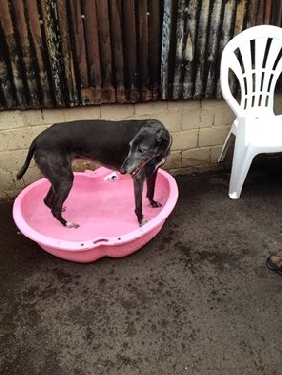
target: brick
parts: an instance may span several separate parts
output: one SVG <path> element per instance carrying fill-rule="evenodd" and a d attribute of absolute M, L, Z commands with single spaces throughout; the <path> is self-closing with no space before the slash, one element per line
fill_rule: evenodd
<path fill-rule="evenodd" d="M 135 115 L 136 117 L 147 118 L 157 118 L 158 115 L 164 112 L 167 112 L 167 102 L 165 101 L 156 101 L 158 102 L 140 103 L 134 105 L 135 111 Z"/>
<path fill-rule="evenodd" d="M 2 192 L 6 192 L 10 190 L 15 189 L 15 177 L 14 177 L 12 172 L 10 171 L 0 169 L 0 191 Z"/>
<path fill-rule="evenodd" d="M 178 116 L 180 121 L 180 130 L 194 129 L 199 127 L 200 117 L 200 111 L 201 107 L 200 102 L 199 100 L 179 100 L 181 101 L 176 101 L 168 102 L 168 112 L 171 113 L 175 113 L 175 116 Z"/>
<path fill-rule="evenodd" d="M 224 139 L 225 140 L 230 130 L 231 126 L 227 125 L 229 126 L 222 126 L 221 129 L 222 135 Z"/>
<path fill-rule="evenodd" d="M 218 161 L 218 159 L 221 153 L 222 147 L 223 146 L 216 146 L 211 148 L 211 162 L 213 163 L 217 163 Z"/>
<path fill-rule="evenodd" d="M 182 152 L 182 167 L 196 166 L 210 163 L 210 149 L 208 148 L 195 148 L 197 149 L 193 149 L 187 150 Z"/>
<path fill-rule="evenodd" d="M 25 149 L 29 148 L 31 142 L 41 131 L 45 129 L 45 127 L 27 127 L 25 128 L 21 128 L 14 130 L 7 131 L 3 131 L 1 135 L 3 138 L 6 144 L 7 148 L 7 150 L 12 150 Z"/>
<path fill-rule="evenodd" d="M 228 106 L 227 104 L 221 106 L 215 111 L 214 124 L 216 126 L 229 125 L 231 126 L 233 122 L 236 117 L 232 110 Z"/>
<path fill-rule="evenodd" d="M 4 131 L 0 131 L 0 153 L 3 151 L 7 150 L 7 147 L 4 137 L 3 138 Z"/>
<path fill-rule="evenodd" d="M 199 134 L 199 147 L 211 146 L 222 145 L 225 139 L 226 127 L 213 127 L 211 128 L 204 128 L 200 129 Z"/>
<path fill-rule="evenodd" d="M 181 129 L 182 115 L 180 111 L 165 111 L 167 112 L 163 112 L 157 116 L 155 116 L 155 118 L 162 122 L 164 125 L 168 130 L 168 131 L 173 132 L 180 131 Z"/>
<path fill-rule="evenodd" d="M 22 112 L 18 110 L 14 111 L 6 111 L 0 112 L 0 131 L 3 130 L 19 128 L 23 126 L 24 126 L 24 118 Z"/>
<path fill-rule="evenodd" d="M 65 109 L 43 109 L 42 114 L 44 121 L 44 123 L 48 124 L 52 124 L 66 121 Z"/>
<path fill-rule="evenodd" d="M 175 100 L 173 101 L 169 101 L 168 104 L 168 111 L 175 111 L 184 113 L 188 113 L 188 114 L 192 111 L 200 111 L 201 109 L 201 101 L 199 100 Z"/>
<path fill-rule="evenodd" d="M 9 170 L 18 171 L 21 167 L 22 166 L 27 155 L 27 149 L 21 149 L 19 150 L 8 151 L 2 152 L 0 154 L 0 169 L 6 170 L 9 171 Z M 31 164 L 31 166 L 34 162 L 32 159 Z"/>
<path fill-rule="evenodd" d="M 184 130 L 191 129 L 195 129 L 199 128 L 200 124 L 200 109 L 196 109 L 188 111 L 189 110 L 185 109 L 182 114 L 182 129 Z"/>
<path fill-rule="evenodd" d="M 5 189 L 4 188 L 3 184 L 8 183 L 9 184 L 9 188 L 5 187 L 7 188 L 6 194 L 8 190 L 18 189 L 22 189 L 26 186 L 42 177 L 41 171 L 39 169 L 35 164 L 34 161 L 32 161 L 27 171 L 24 175 L 22 179 L 18 180 L 17 180 L 16 176 L 19 170 L 19 168 L 14 169 L 12 165 L 10 169 L 11 170 L 4 169 L 4 170 L 0 168 L 0 192 L 1 192 Z M 1 177 L 4 177 L 2 181 Z"/>
<path fill-rule="evenodd" d="M 101 107 L 99 106 L 87 106 L 85 107 L 78 107 L 68 108 L 63 110 L 64 121 L 68 121 L 84 119 L 97 119 L 101 118 Z"/>
<path fill-rule="evenodd" d="M 104 104 L 106 105 L 101 105 L 101 118 L 104 119 L 115 120 L 119 120 L 133 118 L 135 113 L 135 108 L 133 104 L 131 105 L 114 104 L 110 105 Z"/>
<path fill-rule="evenodd" d="M 214 125 L 215 118 L 215 114 L 214 110 L 210 109 L 204 109 L 201 111 L 200 118 L 200 126 L 201 128 L 206 127 L 210 127 Z"/>
<path fill-rule="evenodd" d="M 220 107 L 225 106 L 227 106 L 227 104 L 224 99 L 204 99 L 206 100 L 202 100 L 201 105 L 202 110 L 211 109 L 214 111 L 217 111 Z"/>
<path fill-rule="evenodd" d="M 181 152 L 179 151 L 174 151 L 176 152 L 171 152 L 167 159 L 167 160 L 163 167 L 166 170 L 168 170 L 176 168 L 180 168 L 181 166 Z"/>
<path fill-rule="evenodd" d="M 25 110 L 24 112 L 23 110 L 23 115 L 25 123 L 25 126 L 34 126 L 45 125 L 46 123 L 46 121 L 43 116 L 43 112 L 40 111 L 42 110 Z"/>
<path fill-rule="evenodd" d="M 167 129 L 171 132 L 176 131 L 180 131 L 181 129 L 181 111 L 167 111 L 162 105 L 162 109 L 165 109 L 158 112 L 149 114 L 144 111 L 143 115 L 140 110 L 134 117 L 134 118 L 139 119 L 148 119 L 153 118 L 151 119 L 156 119 L 162 122 Z"/>
<path fill-rule="evenodd" d="M 198 130 L 192 130 L 188 131 L 184 131 L 175 133 L 172 133 L 173 138 L 172 149 L 173 150 L 182 150 L 192 148 L 194 148 L 198 146 Z"/>
<path fill-rule="evenodd" d="M 153 116 L 148 115 L 148 114 L 128 116 L 128 117 L 124 116 L 123 119 L 133 119 L 144 120 L 152 118 L 161 121 L 167 129 L 171 132 L 176 131 L 180 131 L 181 129 L 181 113 L 173 112 L 162 112 L 161 114 L 157 114 Z M 110 119 L 113 119 L 118 120 L 122 118 L 120 117 L 114 118 L 113 116 L 109 116 Z"/>
<path fill-rule="evenodd" d="M 0 199 L 13 199 L 17 197 L 20 193 L 22 189 L 22 188 L 18 189 L 12 189 L 6 192 L 7 193 L 1 193 L 0 191 Z"/>
<path fill-rule="evenodd" d="M 35 181 L 43 177 L 41 172 L 40 170 L 35 163 L 34 160 L 32 160 L 28 169 L 24 175 L 22 179 L 18 180 L 16 176 L 19 171 L 19 170 L 23 163 L 19 163 L 19 167 L 13 164 L 11 164 L 9 170 L 6 167 L 4 170 L 0 168 L 0 171 L 6 175 L 10 180 L 11 189 L 22 189 L 26 186 Z M 2 190 L 1 186 L 2 182 L 3 181 L 0 181 L 0 193 Z"/>
<path fill-rule="evenodd" d="M 21 180 L 16 182 L 22 185 L 22 187 L 26 186 L 33 182 L 38 180 L 43 177 L 40 170 L 39 169 L 34 163 L 27 171 Z M 16 175 L 17 171 L 15 174 Z"/>

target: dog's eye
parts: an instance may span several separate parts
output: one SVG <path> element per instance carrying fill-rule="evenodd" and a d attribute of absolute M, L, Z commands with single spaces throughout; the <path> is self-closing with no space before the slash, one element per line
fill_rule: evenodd
<path fill-rule="evenodd" d="M 145 150 L 142 148 L 138 148 L 137 152 L 140 154 L 143 154 Z"/>

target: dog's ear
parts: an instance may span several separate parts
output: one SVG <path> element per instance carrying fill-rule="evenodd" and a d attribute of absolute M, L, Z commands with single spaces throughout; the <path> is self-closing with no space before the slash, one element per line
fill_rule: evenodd
<path fill-rule="evenodd" d="M 166 129 L 162 128 L 160 128 L 156 133 L 156 138 L 158 143 L 166 142 L 167 144 L 170 140 L 170 136 L 169 133 Z"/>
<path fill-rule="evenodd" d="M 171 137 L 169 132 L 168 131 L 159 120 L 155 120 L 153 119 L 151 120 L 147 120 L 144 126 L 149 128 L 154 129 L 154 131 L 156 138 L 157 143 L 163 146 L 163 147 L 167 147 L 171 142 Z"/>

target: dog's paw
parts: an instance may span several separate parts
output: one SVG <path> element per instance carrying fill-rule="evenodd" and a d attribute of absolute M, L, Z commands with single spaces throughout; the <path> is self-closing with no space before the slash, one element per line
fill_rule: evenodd
<path fill-rule="evenodd" d="M 65 226 L 68 228 L 78 228 L 79 226 L 80 225 L 70 221 L 67 221 Z"/>
<path fill-rule="evenodd" d="M 156 208 L 162 207 L 162 204 L 156 201 L 152 200 L 150 203 L 151 207 Z"/>
<path fill-rule="evenodd" d="M 142 218 L 140 225 L 140 227 L 146 224 L 147 222 L 148 224 L 148 220 L 146 218 Z"/>

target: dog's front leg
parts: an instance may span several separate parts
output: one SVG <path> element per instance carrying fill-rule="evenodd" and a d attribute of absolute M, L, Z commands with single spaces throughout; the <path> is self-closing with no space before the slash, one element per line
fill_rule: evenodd
<path fill-rule="evenodd" d="M 143 216 L 142 209 L 142 198 L 143 184 L 144 180 L 139 178 L 135 178 L 134 180 L 133 178 L 134 187 L 135 207 L 135 213 L 136 215 L 140 226 L 141 226 L 148 222 L 147 221 Z"/>
<path fill-rule="evenodd" d="M 147 179 L 147 194 L 146 196 L 149 200 L 150 204 L 153 208 L 157 208 L 162 206 L 161 203 L 158 202 L 154 200 L 155 186 L 157 174 L 157 170 L 155 170 Z"/>

